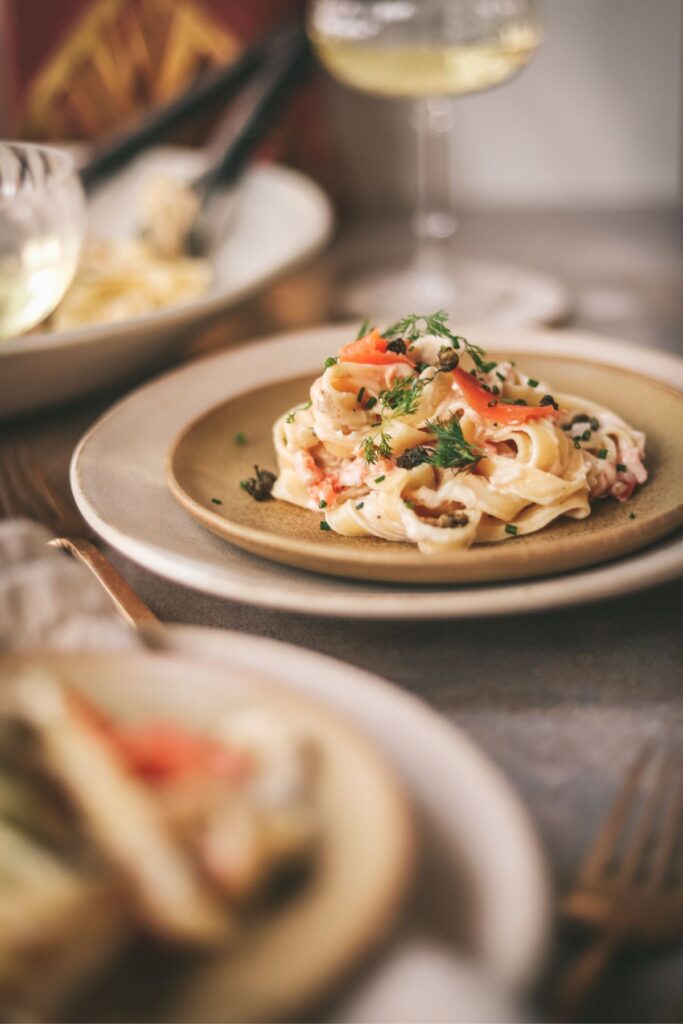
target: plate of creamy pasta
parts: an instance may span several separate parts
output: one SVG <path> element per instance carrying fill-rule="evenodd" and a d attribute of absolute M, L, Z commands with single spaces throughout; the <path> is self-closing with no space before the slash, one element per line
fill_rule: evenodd
<path fill-rule="evenodd" d="M 681 394 L 626 370 L 523 351 L 495 355 L 495 330 L 488 350 L 459 333 L 442 310 L 427 316 L 407 316 L 389 325 L 364 324 L 325 358 L 315 379 L 272 377 L 259 390 L 237 394 L 187 427 L 173 446 L 167 466 L 170 491 L 199 522 L 235 545 L 289 565 L 346 577 L 419 583 L 474 582 L 519 579 L 571 570 L 621 556 L 649 544 L 683 523 L 683 484 L 676 470 L 683 458 L 683 438 L 674 425 L 682 420 Z"/>
<path fill-rule="evenodd" d="M 255 164 L 246 173 L 235 196 L 218 201 L 217 220 L 226 222 L 214 245 L 200 257 L 185 250 L 181 241 L 196 212 L 193 195 L 186 183 L 206 167 L 206 152 L 178 147 L 156 147 L 142 154 L 99 188 L 88 201 L 88 233 L 74 281 L 52 315 L 32 331 L 0 342 L 0 418 L 23 413 L 138 378 L 172 359 L 182 347 L 236 305 L 320 250 L 331 233 L 332 209 L 325 192 L 298 171 L 272 164 Z"/>
<path fill-rule="evenodd" d="M 193 657 L 135 651 L 99 653 L 54 652 L 3 656 L 0 663 L 0 1005 L 5 1019 L 157 1021 L 261 1021 L 297 1019 L 303 1007 L 321 998 L 384 937 L 396 921 L 413 880 L 417 845 L 409 801 L 390 759 L 350 718 L 281 682 L 277 674 Z"/>

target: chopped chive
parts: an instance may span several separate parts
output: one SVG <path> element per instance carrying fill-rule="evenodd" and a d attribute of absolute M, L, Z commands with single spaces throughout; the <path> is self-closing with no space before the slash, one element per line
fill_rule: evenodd
<path fill-rule="evenodd" d="M 358 404 L 362 403 L 363 397 L 365 393 L 366 388 L 362 385 L 357 394 L 357 396 L 356 400 Z"/>
<path fill-rule="evenodd" d="M 234 439 L 234 443 L 238 446 L 245 446 L 247 443 L 247 438 L 245 434 L 241 431 L 235 434 Z"/>
<path fill-rule="evenodd" d="M 213 504 L 220 505 L 222 504 L 222 500 L 216 498 L 212 498 L 211 501 Z"/>
<path fill-rule="evenodd" d="M 376 405 L 378 400 L 376 396 L 371 396 L 367 401 L 364 407 L 368 410 L 372 409 Z"/>
<path fill-rule="evenodd" d="M 499 371 L 496 371 L 496 376 L 500 381 L 504 383 L 506 379 L 505 375 L 500 373 Z"/>
<path fill-rule="evenodd" d="M 326 369 L 336 365 L 338 361 L 337 357 L 328 357 L 324 363 L 324 368 Z"/>
<path fill-rule="evenodd" d="M 627 469 L 626 465 L 622 463 L 618 463 L 616 466 L 617 471 L 621 472 L 625 472 Z"/>
<path fill-rule="evenodd" d="M 581 434 L 580 439 L 583 441 L 587 441 L 590 439 L 591 435 L 591 430 L 586 430 Z"/>
<path fill-rule="evenodd" d="M 518 531 L 516 526 L 513 524 L 506 524 L 504 528 L 505 532 L 510 535 L 516 536 Z"/>
<path fill-rule="evenodd" d="M 500 389 L 497 385 L 493 385 L 491 388 L 492 393 L 496 395 L 500 395 Z"/>
<path fill-rule="evenodd" d="M 384 474 L 379 476 L 374 480 L 375 483 L 379 483 L 385 480 L 385 476 Z"/>
<path fill-rule="evenodd" d="M 364 506 L 364 501 L 363 503 L 362 501 L 357 504 L 356 504 L 355 508 L 358 510 L 362 509 Z"/>
<path fill-rule="evenodd" d="M 636 513 L 632 512 L 629 512 L 628 514 L 628 518 L 632 520 L 636 519 Z"/>
<path fill-rule="evenodd" d="M 597 456 L 599 459 L 603 459 L 603 460 L 607 458 L 608 452 L 606 448 L 602 448 L 597 452 Z"/>
<path fill-rule="evenodd" d="M 406 499 L 403 499 L 404 503 L 404 505 L 408 508 L 412 510 L 415 506 L 414 503 Z"/>
<path fill-rule="evenodd" d="M 527 381 L 527 386 L 534 388 L 538 387 L 539 383 L 537 380 L 529 378 Z"/>
<path fill-rule="evenodd" d="M 577 439 L 574 439 L 574 445 L 575 449 L 580 449 L 581 447 L 580 441 L 577 437 Z"/>
<path fill-rule="evenodd" d="M 320 527 L 319 527 L 321 531 L 331 531 L 331 528 L 329 524 L 324 520 L 323 519 L 320 523 Z"/>
<path fill-rule="evenodd" d="M 322 499 L 319 503 L 319 508 L 322 509 L 326 508 L 327 504 L 326 500 Z"/>

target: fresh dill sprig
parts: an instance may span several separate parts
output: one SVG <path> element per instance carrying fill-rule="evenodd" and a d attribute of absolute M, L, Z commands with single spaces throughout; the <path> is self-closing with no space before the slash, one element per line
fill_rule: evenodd
<path fill-rule="evenodd" d="M 406 416 L 415 413 L 419 405 L 425 386 L 429 381 L 424 379 L 411 377 L 400 377 L 395 380 L 392 386 L 379 392 L 379 402 L 385 408 L 391 410 L 394 416 Z"/>
<path fill-rule="evenodd" d="M 390 458 L 392 453 L 391 444 L 391 437 L 383 431 L 376 435 L 369 435 L 362 443 L 362 450 L 365 461 L 369 464 L 373 464 L 377 462 L 380 457 L 385 458 Z"/>
<path fill-rule="evenodd" d="M 421 337 L 428 334 L 443 338 L 449 342 L 456 350 L 463 348 L 473 361 L 478 372 L 484 374 L 488 373 L 498 365 L 495 361 L 486 360 L 486 352 L 480 347 L 468 341 L 462 336 L 454 334 L 447 325 L 448 314 L 445 310 L 440 310 L 429 316 L 411 314 L 393 324 L 383 332 L 383 337 L 390 338 L 396 336 L 404 337 L 411 342 L 415 342 Z"/>
<path fill-rule="evenodd" d="M 288 425 L 289 424 L 293 423 L 295 419 L 298 412 L 303 411 L 311 407 L 313 401 L 309 400 L 308 402 L 298 407 L 287 415 L 285 421 Z"/>
<path fill-rule="evenodd" d="M 436 441 L 434 445 L 429 445 L 429 456 L 427 461 L 437 468 L 463 468 L 475 465 L 482 457 L 482 453 L 467 442 L 463 434 L 458 417 L 454 416 L 449 420 L 438 419 L 426 422 L 426 429 L 430 431 L 435 435 Z"/>
<path fill-rule="evenodd" d="M 367 335 L 371 331 L 372 327 L 370 319 L 364 320 L 359 329 L 355 340 L 359 340 Z"/>

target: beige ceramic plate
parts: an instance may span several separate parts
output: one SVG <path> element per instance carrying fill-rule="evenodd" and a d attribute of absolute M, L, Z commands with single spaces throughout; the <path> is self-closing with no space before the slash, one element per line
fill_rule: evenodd
<path fill-rule="evenodd" d="M 406 800 L 387 762 L 344 718 L 324 708 L 315 700 L 280 687 L 244 669 L 236 671 L 181 656 L 134 654 L 54 654 L 8 657 L 0 661 L 0 673 L 17 662 L 45 664 L 115 714 L 125 718 L 178 717 L 201 728 L 229 708 L 261 701 L 291 716 L 315 741 L 322 752 L 319 792 L 324 837 L 321 858 L 310 882 L 284 905 L 246 930 L 239 945 L 189 967 L 162 968 L 146 962 L 137 977 L 130 978 L 130 968 L 113 982 L 103 1011 L 102 994 L 87 1008 L 86 1019 L 144 1019 L 214 1021 L 252 1021 L 288 1018 L 330 988 L 390 927 L 409 883 L 414 856 L 413 830 Z"/>
<path fill-rule="evenodd" d="M 554 390 L 577 394 L 609 407 L 648 435 L 647 460 L 651 480 L 624 506 L 611 499 L 596 503 L 591 517 L 581 521 L 561 519 L 538 533 L 499 544 L 481 545 L 436 559 L 424 556 L 414 546 L 369 538 L 346 538 L 320 530 L 317 514 L 277 500 L 257 504 L 240 487 L 240 480 L 253 474 L 253 464 L 276 468 L 271 436 L 272 424 L 285 409 L 307 398 L 311 377 L 280 381 L 232 398 L 189 425 L 174 443 L 168 460 L 167 477 L 173 496 L 204 526 L 239 547 L 282 563 L 318 572 L 362 579 L 424 583 L 473 582 L 519 579 L 572 570 L 621 556 L 646 546 L 683 523 L 683 477 L 679 470 L 683 462 L 683 395 L 627 370 L 570 359 L 520 353 L 515 354 L 520 365 L 534 376 L 548 382 Z M 247 437 L 247 445 L 238 448 L 233 440 L 240 431 Z"/>

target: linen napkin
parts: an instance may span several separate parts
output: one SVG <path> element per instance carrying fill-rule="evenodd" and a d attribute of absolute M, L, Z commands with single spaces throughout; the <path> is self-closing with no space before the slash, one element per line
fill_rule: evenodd
<path fill-rule="evenodd" d="M 0 651 L 32 650 L 49 648 L 115 650 L 140 646 L 139 636 L 119 619 L 106 593 L 81 564 L 46 544 L 50 536 L 43 528 L 25 519 L 0 521 Z M 409 926 L 380 959 L 335 1002 L 326 1019 L 331 1024 L 496 1024 L 521 1022 L 520 1011 L 481 966 L 455 954 L 453 949 L 419 933 L 412 934 Z"/>

